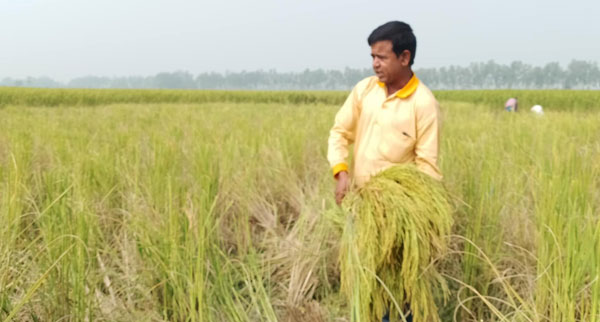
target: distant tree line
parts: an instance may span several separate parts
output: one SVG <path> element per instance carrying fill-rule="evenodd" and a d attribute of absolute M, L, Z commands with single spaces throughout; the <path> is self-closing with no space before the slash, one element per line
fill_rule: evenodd
<path fill-rule="evenodd" d="M 348 68 L 341 70 L 308 69 L 302 72 L 278 72 L 274 70 L 265 71 L 261 70 L 248 72 L 204 73 L 195 76 L 185 71 L 165 72 L 150 76 L 105 77 L 91 76 L 79 77 L 63 83 L 46 77 L 18 79 L 6 78 L 0 80 L 0 86 L 59 88 L 131 88 L 208 89 L 263 90 L 348 90 L 361 79 L 373 74 L 371 69 L 357 69 Z M 573 60 L 564 69 L 559 63 L 553 62 L 541 67 L 531 65 L 516 61 L 508 65 L 499 64 L 494 61 L 475 63 L 465 66 L 453 66 L 437 68 L 426 68 L 416 69 L 417 76 L 433 89 L 600 89 L 600 69 L 596 62 Z"/>
<path fill-rule="evenodd" d="M 507 65 L 498 64 L 493 61 L 482 63 L 472 63 L 466 67 L 454 66 L 438 68 L 429 68 L 417 70 L 417 74 L 433 89 L 600 89 L 600 69 L 596 62 L 573 60 L 563 69 L 558 62 L 551 62 L 542 67 L 534 66 L 517 61 Z"/>

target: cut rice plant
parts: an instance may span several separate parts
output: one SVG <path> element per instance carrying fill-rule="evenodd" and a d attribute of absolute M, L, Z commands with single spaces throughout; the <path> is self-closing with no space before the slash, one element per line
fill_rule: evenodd
<path fill-rule="evenodd" d="M 444 253 L 452 224 L 451 209 L 445 189 L 441 184 L 420 171 L 413 165 L 398 165 L 381 172 L 375 176 L 363 187 L 348 196 L 343 205 L 348 218 L 343 233 L 340 255 L 341 287 L 350 302 L 352 321 L 380 321 L 385 313 L 389 311 L 391 320 L 399 319 L 409 306 L 416 321 L 440 321 L 433 295 L 434 289 L 440 289 L 442 294 L 447 294 L 447 287 L 443 279 L 433 264 L 434 260 Z"/>

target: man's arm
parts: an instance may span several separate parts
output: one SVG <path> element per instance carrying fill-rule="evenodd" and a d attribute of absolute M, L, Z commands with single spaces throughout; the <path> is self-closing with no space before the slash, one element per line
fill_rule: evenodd
<path fill-rule="evenodd" d="M 339 205 L 346 194 L 349 187 L 348 168 L 347 159 L 349 152 L 349 145 L 353 143 L 355 138 L 355 134 L 358 118 L 360 114 L 360 107 L 356 86 L 350 94 L 336 115 L 333 127 L 330 131 L 330 135 L 328 141 L 328 150 L 327 157 L 333 172 L 333 174 L 337 181 L 335 193 L 336 201 Z"/>
<path fill-rule="evenodd" d="M 438 180 L 442 180 L 442 175 L 438 167 L 439 142 L 441 123 L 441 116 L 438 102 L 434 99 L 423 102 L 418 102 L 416 107 L 417 129 L 417 141 L 415 147 L 415 153 L 416 155 L 415 162 L 418 168 L 425 173 Z"/>

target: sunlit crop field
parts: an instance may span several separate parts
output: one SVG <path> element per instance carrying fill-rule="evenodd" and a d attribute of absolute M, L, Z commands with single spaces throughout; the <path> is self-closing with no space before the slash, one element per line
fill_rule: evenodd
<path fill-rule="evenodd" d="M 254 92 L 45 90 L 0 88 L 0 321 L 349 321 L 349 307 L 340 293 L 337 257 L 341 231 L 333 196 L 334 182 L 325 158 L 328 132 L 345 93 L 311 92 Z M 451 287 L 451 297 L 438 302 L 443 321 L 600 321 L 600 94 L 589 91 L 516 91 L 522 103 L 520 112 L 512 114 L 501 110 L 509 91 L 438 92 L 444 117 L 441 156 L 444 184 L 452 197 L 455 223 L 449 241 L 451 251 L 436 262 Z M 545 116 L 530 115 L 527 108 L 536 103 L 545 106 Z"/>

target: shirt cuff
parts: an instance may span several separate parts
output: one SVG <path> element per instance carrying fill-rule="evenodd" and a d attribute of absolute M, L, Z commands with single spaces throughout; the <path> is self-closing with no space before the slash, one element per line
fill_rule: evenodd
<path fill-rule="evenodd" d="M 345 163 L 339 163 L 332 168 L 333 174 L 335 177 L 339 172 L 343 171 L 347 171 L 348 169 L 348 165 Z"/>

